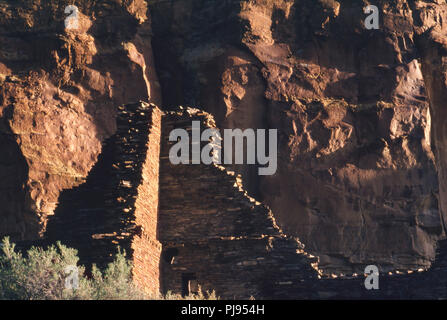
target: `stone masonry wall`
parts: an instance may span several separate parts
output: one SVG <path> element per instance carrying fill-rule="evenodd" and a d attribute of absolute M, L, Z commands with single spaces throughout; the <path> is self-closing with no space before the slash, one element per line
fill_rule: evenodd
<path fill-rule="evenodd" d="M 252 296 L 258 299 L 432 299 L 447 298 L 447 241 L 438 242 L 436 260 L 429 270 L 403 270 L 380 274 L 378 290 L 367 290 L 364 284 L 365 276 L 356 274 L 342 277 L 322 273 L 318 268 L 318 259 L 306 253 L 298 239 L 286 236 L 278 227 L 270 209 L 248 196 L 242 186 L 241 178 L 221 165 L 172 165 L 169 160 L 169 149 L 176 142 L 170 142 L 168 138 L 172 129 L 181 128 L 191 131 L 192 121 L 200 120 L 202 130 L 214 126 L 213 118 L 208 114 L 195 109 L 188 108 L 168 113 L 163 117 L 162 126 L 160 179 L 159 237 L 164 249 L 161 264 L 162 274 L 162 292 L 170 291 L 181 294 L 197 291 L 199 284 L 204 291 L 215 290 L 217 295 L 225 299 L 246 299 Z"/>
<path fill-rule="evenodd" d="M 190 131 L 193 120 L 201 121 L 203 129 L 214 126 L 214 122 L 209 115 L 198 110 L 189 108 L 178 112 L 167 113 L 162 120 L 162 144 L 160 174 L 159 236 L 163 245 L 162 266 L 163 291 L 185 294 L 197 291 L 199 284 L 204 291 L 215 290 L 218 296 L 229 299 L 238 298 L 246 299 L 252 296 L 258 298 L 271 298 L 284 294 L 291 283 L 303 292 L 303 298 L 310 292 L 302 285 L 305 279 L 317 279 L 319 274 L 314 267 L 316 259 L 305 252 L 304 247 L 296 238 L 286 237 L 278 227 L 270 210 L 266 207 L 247 195 L 242 186 L 240 177 L 220 166 L 214 165 L 173 165 L 169 160 L 169 148 L 176 142 L 169 142 L 169 134 L 173 129 L 180 128 Z"/>
<path fill-rule="evenodd" d="M 158 295 L 160 291 L 160 266 L 161 244 L 158 240 L 157 227 L 158 227 L 159 179 L 160 136 L 161 132 L 161 121 L 162 113 L 157 107 L 152 110 L 151 127 L 148 138 L 146 159 L 142 169 L 142 181 L 138 188 L 138 193 L 135 205 L 135 223 L 142 228 L 141 232 L 133 238 L 132 246 L 133 252 L 133 261 L 134 265 L 133 272 L 134 281 L 142 288 L 145 288 L 147 293 L 151 295 Z"/>
<path fill-rule="evenodd" d="M 52 243 L 57 240 L 79 250 L 80 263 L 88 266 L 94 263 L 101 267 L 112 261 L 113 256 L 117 251 L 117 247 L 124 249 L 134 265 L 133 274 L 135 282 L 149 294 L 159 294 L 160 279 L 159 264 L 161 245 L 157 240 L 158 184 L 161 110 L 143 102 L 119 107 L 117 122 L 118 132 L 105 142 L 102 152 L 97 163 L 90 173 L 85 182 L 76 188 L 64 191 L 59 198 L 59 203 L 54 216 L 49 220 L 44 242 Z"/>

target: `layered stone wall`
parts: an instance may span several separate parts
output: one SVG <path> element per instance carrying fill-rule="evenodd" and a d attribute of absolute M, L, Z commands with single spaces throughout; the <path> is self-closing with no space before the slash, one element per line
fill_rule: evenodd
<path fill-rule="evenodd" d="M 202 128 L 213 127 L 215 121 L 207 114 L 195 109 L 188 109 L 166 114 L 162 123 L 162 146 L 160 172 L 160 194 L 159 233 L 163 248 L 162 270 L 164 291 L 185 294 L 196 291 L 200 285 L 204 291 L 215 290 L 218 296 L 229 299 L 238 298 L 273 298 L 286 294 L 291 284 L 301 292 L 300 298 L 306 297 L 311 291 L 304 287 L 312 282 L 303 282 L 307 279 L 318 280 L 318 271 L 314 268 L 316 259 L 305 252 L 304 247 L 297 239 L 285 236 L 277 225 L 270 209 L 248 196 L 242 187 L 240 177 L 218 165 L 173 165 L 169 160 L 169 148 L 176 142 L 169 142 L 169 134 L 171 130 L 181 128 L 190 132 L 193 120 L 200 121 Z"/>
<path fill-rule="evenodd" d="M 103 267 L 112 260 L 118 246 L 126 251 L 134 266 L 133 275 L 135 282 L 149 294 L 159 294 L 159 264 L 161 245 L 157 240 L 158 182 L 161 110 L 143 102 L 120 107 L 117 120 L 118 132 L 105 142 L 99 160 L 90 173 L 85 182 L 78 187 L 62 193 L 54 216 L 50 218 L 45 236 L 45 242 L 59 241 L 79 250 L 80 262 L 89 265 L 93 263 Z"/>
<path fill-rule="evenodd" d="M 188 108 L 175 112 L 169 112 L 163 117 L 162 128 L 160 174 L 159 238 L 163 245 L 161 266 L 162 274 L 162 291 L 183 294 L 197 291 L 199 285 L 204 291 L 215 290 L 217 295 L 225 299 L 254 297 L 258 299 L 438 299 L 447 297 L 447 242 L 439 242 L 435 261 L 430 269 L 407 270 L 384 272 L 384 267 L 380 265 L 379 290 L 367 290 L 364 284 L 365 276 L 361 274 L 337 275 L 322 273 L 318 266 L 319 258 L 306 254 L 303 244 L 297 239 L 286 236 L 277 225 L 270 209 L 249 196 L 244 190 L 241 177 L 219 165 L 173 165 L 169 160 L 169 149 L 175 142 L 169 142 L 169 133 L 174 129 L 181 128 L 191 132 L 192 121 L 200 121 L 202 130 L 215 126 L 213 119 L 208 113 Z"/>
<path fill-rule="evenodd" d="M 160 145 L 161 124 L 162 112 L 157 108 L 151 109 L 151 118 L 149 123 L 143 122 L 141 123 L 150 125 L 146 155 L 143 155 L 144 162 L 141 173 L 141 179 L 135 203 L 135 224 L 141 227 L 141 231 L 134 237 L 132 242 L 133 258 L 133 277 L 138 286 L 151 295 L 158 295 L 160 291 L 160 266 L 161 244 L 158 240 L 157 227 L 158 223 L 159 169 Z"/>

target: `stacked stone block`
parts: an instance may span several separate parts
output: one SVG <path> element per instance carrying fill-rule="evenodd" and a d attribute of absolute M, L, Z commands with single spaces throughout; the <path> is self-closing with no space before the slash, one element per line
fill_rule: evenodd
<path fill-rule="evenodd" d="M 134 264 L 133 273 L 135 282 L 148 293 L 154 295 L 159 293 L 159 264 L 161 245 L 157 240 L 158 184 L 161 111 L 154 106 L 144 103 L 137 103 L 119 107 L 117 118 L 117 132 L 105 142 L 101 155 L 84 183 L 73 189 L 65 191 L 61 194 L 55 215 L 49 220 L 44 240 L 48 242 L 60 241 L 79 250 L 80 262 L 89 266 L 94 263 L 103 268 L 114 259 L 118 246 L 125 251 Z"/>
<path fill-rule="evenodd" d="M 240 177 L 220 165 L 191 164 L 173 165 L 169 159 L 169 149 L 175 142 L 169 142 L 169 133 L 175 129 L 184 129 L 190 133 L 193 121 L 200 121 L 203 130 L 214 126 L 214 122 L 209 114 L 189 108 L 166 114 L 162 122 L 162 144 L 160 178 L 160 196 L 159 233 L 163 248 L 162 270 L 164 292 L 171 291 L 180 294 L 190 293 L 191 287 L 200 287 L 205 291 L 215 290 L 219 297 L 231 299 L 235 298 L 246 299 L 252 297 L 274 297 L 286 290 L 284 286 L 295 286 L 308 293 L 303 286 L 303 279 L 317 280 L 319 273 L 313 266 L 317 260 L 304 251 L 304 246 L 296 239 L 285 236 L 277 225 L 270 209 L 247 195 L 242 186 Z"/>

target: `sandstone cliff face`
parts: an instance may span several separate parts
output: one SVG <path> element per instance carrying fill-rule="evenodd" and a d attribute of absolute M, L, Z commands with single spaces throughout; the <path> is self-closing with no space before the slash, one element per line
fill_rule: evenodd
<path fill-rule="evenodd" d="M 423 2 L 414 4 L 414 25 L 417 36 L 416 40 L 420 51 L 423 70 L 424 79 L 430 103 L 430 109 L 432 117 L 432 129 L 431 136 L 434 143 L 434 149 L 436 156 L 436 165 L 438 173 L 439 187 L 440 208 L 442 212 L 442 218 L 444 226 L 447 216 L 447 173 L 446 126 L 444 121 L 447 92 L 446 82 L 447 66 L 446 60 L 447 52 L 447 43 L 445 39 L 447 28 L 444 22 L 447 17 L 447 6 L 445 1 L 432 1 L 435 3 L 425 3 Z"/>
<path fill-rule="evenodd" d="M 152 57 L 150 22 L 145 1 L 74 1 L 79 10 L 79 29 L 66 31 L 64 24 L 67 15 L 63 12 L 70 1 L 0 1 L 0 136 L 2 150 L 0 158 L 1 220 L 0 235 L 8 234 L 18 239 L 37 237 L 45 228 L 46 216 L 53 214 L 61 190 L 71 188 L 83 181 L 96 161 L 101 149 L 101 142 L 116 131 L 115 112 L 118 105 L 142 99 L 160 103 L 156 77 Z"/>
<path fill-rule="evenodd" d="M 299 237 L 309 251 L 320 257 L 320 268 L 328 272 L 354 272 L 373 262 L 385 269 L 429 266 L 434 257 L 436 241 L 444 235 L 444 219 L 437 205 L 447 214 L 446 132 L 443 122 L 446 82 L 445 1 L 377 1 L 380 10 L 380 30 L 366 30 L 363 26 L 365 1 L 339 0 L 159 0 L 73 1 L 80 11 L 80 29 L 68 32 L 64 27 L 66 1 L 0 0 L 0 190 L 1 216 L 0 235 L 8 234 L 20 239 L 37 237 L 45 228 L 46 216 L 53 213 L 61 190 L 73 188 L 85 179 L 101 151 L 101 142 L 116 131 L 115 112 L 117 106 L 141 99 L 150 100 L 168 109 L 187 104 L 200 107 L 213 114 L 220 128 L 279 128 L 279 160 L 277 174 L 260 178 L 255 167 L 243 166 L 235 167 L 242 174 L 250 193 L 270 206 L 281 228 L 288 234 Z"/>
<path fill-rule="evenodd" d="M 422 44 L 420 39 L 427 28 L 437 24 L 446 7 L 443 0 L 437 4 L 409 1 L 380 1 L 376 4 L 381 8 L 379 30 L 365 30 L 364 25 L 366 1 L 299 0 L 217 1 L 184 0 L 175 2 L 151 1 L 156 62 L 166 106 L 188 103 L 199 106 L 214 114 L 221 128 L 279 128 L 279 161 L 277 175 L 260 179 L 253 168 L 243 166 L 237 169 L 243 174 L 250 192 L 270 206 L 285 231 L 300 238 L 309 250 L 320 257 L 320 267 L 329 272 L 349 272 L 361 269 L 365 263 L 373 263 L 385 268 L 414 268 L 428 265 L 433 258 L 436 241 L 443 233 L 443 225 L 438 206 L 438 184 L 430 136 L 433 115 L 440 122 L 439 111 L 430 114 L 428 97 L 433 91 L 441 106 L 445 83 L 437 80 L 443 79 L 442 56 L 436 48 L 421 52 L 421 47 L 431 48 L 431 38 Z M 426 78 L 437 72 L 431 85 Z M 445 130 L 438 124 L 434 135 L 441 137 L 437 130 Z M 445 187 L 441 182 L 441 197 Z M 413 17 L 421 16 L 417 23 Z"/>

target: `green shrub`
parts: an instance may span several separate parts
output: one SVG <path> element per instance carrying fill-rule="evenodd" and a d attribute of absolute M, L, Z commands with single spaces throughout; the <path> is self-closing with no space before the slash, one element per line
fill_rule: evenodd
<path fill-rule="evenodd" d="M 88 279 L 84 274 L 85 268 L 77 265 L 79 260 L 77 256 L 77 250 L 66 247 L 59 242 L 45 250 L 41 248 L 34 247 L 27 251 L 26 257 L 15 250 L 15 246 L 6 237 L 2 243 L 2 249 L 0 255 L 0 300 L 59 300 L 66 299 L 99 300 L 120 300 L 141 299 L 145 297 L 133 284 L 131 278 L 131 265 L 126 259 L 124 253 L 118 252 L 113 263 L 110 263 L 103 273 L 93 265 L 92 272 L 92 278 Z M 77 266 L 79 284 L 77 289 L 66 289 L 65 282 L 68 276 L 65 272 L 67 266 Z"/>
<path fill-rule="evenodd" d="M 103 272 L 95 266 L 92 267 L 92 275 L 89 279 L 85 275 L 85 268 L 78 265 L 77 250 L 66 247 L 59 242 L 47 249 L 32 247 L 25 255 L 15 250 L 15 245 L 5 238 L 2 243 L 2 247 L 0 251 L 0 300 L 124 300 L 149 299 L 132 283 L 132 265 L 126 258 L 124 252 L 118 251 L 113 262 L 109 264 Z M 154 297 L 157 299 L 176 300 L 216 300 L 217 298 L 214 292 L 204 294 L 199 287 L 199 292 L 186 297 L 169 293 L 165 296 Z M 78 285 L 76 289 L 66 289 L 66 281 L 67 277 L 66 270 L 67 266 L 76 266 L 78 273 Z"/>

